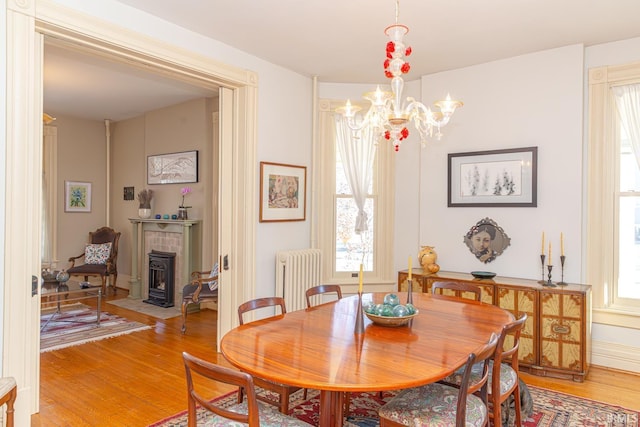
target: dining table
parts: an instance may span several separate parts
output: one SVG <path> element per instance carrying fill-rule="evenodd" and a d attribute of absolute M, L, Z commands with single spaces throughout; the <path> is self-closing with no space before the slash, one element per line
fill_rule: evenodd
<path fill-rule="evenodd" d="M 363 314 L 362 306 L 382 303 L 387 293 L 377 292 L 350 296 L 306 309 L 280 314 L 246 323 L 231 330 L 221 339 L 221 352 L 233 366 L 254 376 L 277 382 L 320 391 L 319 427 L 342 426 L 344 417 L 344 392 L 373 392 L 417 387 L 443 379 L 465 363 L 470 353 L 480 350 L 490 339 L 492 334 L 500 334 L 503 326 L 515 320 L 510 312 L 490 304 L 454 297 L 412 292 L 411 299 L 418 312 L 406 325 L 393 327 L 376 324 Z M 396 292 L 402 305 L 408 300 L 407 292 Z M 355 327 L 359 316 L 362 327 Z"/>

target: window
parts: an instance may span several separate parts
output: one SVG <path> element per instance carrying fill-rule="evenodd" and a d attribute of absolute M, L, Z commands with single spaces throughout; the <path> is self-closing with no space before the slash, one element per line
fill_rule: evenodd
<path fill-rule="evenodd" d="M 316 246 L 323 250 L 323 281 L 327 283 L 357 284 L 360 263 L 362 263 L 365 274 L 365 284 L 394 282 L 393 259 L 393 221 L 394 199 L 392 190 L 394 186 L 393 147 L 381 144 L 377 147 L 373 164 L 372 177 L 364 204 L 364 209 L 367 215 L 367 230 L 359 234 L 355 232 L 355 224 L 358 210 L 345 174 L 345 161 L 337 147 L 334 114 L 335 108 L 344 104 L 344 101 L 335 101 L 321 100 L 319 106 L 318 137 L 315 142 L 316 146 L 314 160 L 313 180 L 317 217 L 313 224 L 314 239 L 318 242 Z"/>
<path fill-rule="evenodd" d="M 640 158 L 637 137 L 637 121 L 627 114 L 632 108 L 639 109 L 637 100 L 629 103 L 632 107 L 618 106 L 625 88 L 640 84 L 640 64 L 594 68 L 589 71 L 589 119 L 587 233 L 587 279 L 593 290 L 594 322 L 637 328 L 637 318 L 640 314 Z"/>

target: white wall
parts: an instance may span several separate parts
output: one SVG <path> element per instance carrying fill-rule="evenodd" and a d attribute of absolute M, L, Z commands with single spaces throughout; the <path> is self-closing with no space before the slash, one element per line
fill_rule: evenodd
<path fill-rule="evenodd" d="M 555 248 L 553 264 L 559 266 L 560 233 L 564 232 L 566 261 L 565 281 L 581 282 L 581 214 L 582 202 L 581 181 L 583 92 L 582 87 L 583 48 L 579 44 L 423 77 L 423 99 L 433 99 L 444 86 L 466 103 L 454 116 L 451 124 L 444 128 L 445 136 L 441 142 L 431 145 L 423 153 L 422 173 L 420 243 L 436 246 L 441 269 L 455 271 L 490 270 L 502 276 L 539 279 L 542 273 L 540 259 L 542 231 Z M 505 207 L 447 207 L 447 154 L 453 153 L 525 147 L 538 146 L 538 207 L 525 208 Z M 486 216 L 496 221 L 511 239 L 511 245 L 493 262 L 485 264 L 476 259 L 463 242 L 463 237 L 474 224 Z M 554 270 L 554 279 L 559 279 L 559 270 Z"/>
<path fill-rule="evenodd" d="M 158 18 L 112 0 L 103 0 L 99 2 L 89 2 L 82 0 L 57 0 L 58 3 L 89 14 L 175 46 L 203 55 L 233 66 L 254 71 L 259 75 L 258 114 L 258 161 L 266 161 L 307 166 L 307 176 L 311 177 L 311 125 L 312 87 L 311 78 L 300 75 L 214 40 L 169 23 Z M 258 283 L 257 296 L 272 295 L 275 291 L 275 254 L 277 250 L 310 247 L 310 223 L 308 214 L 305 222 L 262 223 L 257 226 L 256 263 Z M 254 166 L 259 169 L 259 163 Z"/>
<path fill-rule="evenodd" d="M 5 242 L 5 180 L 6 169 L 4 161 L 0 161 L 0 242 Z M 3 159 L 6 151 L 6 90 L 0 91 L 0 153 L 3 153 Z M 4 330 L 4 258 L 4 243 L 0 248 L 0 330 Z M 6 82 L 6 31 L 0 31 L 0 82 Z M 6 22 L 6 0 L 0 0 L 0 22 Z M 4 339 L 0 343 L 0 355 L 4 353 Z"/>

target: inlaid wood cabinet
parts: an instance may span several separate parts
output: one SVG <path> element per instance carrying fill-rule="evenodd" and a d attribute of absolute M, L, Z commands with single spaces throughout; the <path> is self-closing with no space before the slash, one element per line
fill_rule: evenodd
<path fill-rule="evenodd" d="M 451 281 L 471 283 L 482 289 L 482 301 L 502 307 L 518 317 L 523 313 L 527 313 L 528 319 L 522 332 L 519 354 L 521 370 L 537 375 L 569 378 L 579 382 L 583 381 L 587 373 L 591 358 L 591 289 L 590 285 L 572 284 L 564 286 L 551 287 L 543 286 L 535 280 L 531 280 L 496 276 L 492 279 L 476 279 L 471 274 L 441 271 L 435 274 L 426 273 L 421 269 L 412 269 L 413 290 L 417 292 L 431 292 L 431 285 L 437 281 Z M 398 271 L 398 291 L 407 291 L 408 270 Z"/>

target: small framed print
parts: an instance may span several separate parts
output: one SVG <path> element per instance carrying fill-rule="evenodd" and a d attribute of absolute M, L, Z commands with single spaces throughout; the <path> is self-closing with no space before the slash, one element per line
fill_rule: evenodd
<path fill-rule="evenodd" d="M 522 148 L 460 153 L 453 153 L 448 155 L 448 207 L 537 207 L 537 147 Z"/>
<path fill-rule="evenodd" d="M 306 217 L 306 167 L 276 163 L 260 162 L 260 222 L 304 221 Z"/>
<path fill-rule="evenodd" d="M 87 182 L 65 181 L 65 212 L 91 212 L 91 183 Z"/>

